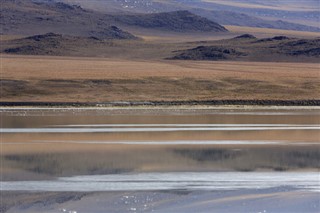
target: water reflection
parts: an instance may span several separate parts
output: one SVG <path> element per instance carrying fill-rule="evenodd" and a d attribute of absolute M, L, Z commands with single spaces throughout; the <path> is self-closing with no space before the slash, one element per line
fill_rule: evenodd
<path fill-rule="evenodd" d="M 49 179 L 63 176 L 105 174 L 117 174 L 129 172 L 178 172 L 239 171 L 256 171 L 265 170 L 272 171 L 303 170 L 318 170 L 320 154 L 319 115 L 319 110 L 303 111 L 271 111 L 212 111 L 208 110 L 198 111 L 153 111 L 149 109 L 147 113 L 140 110 L 128 112 L 122 109 L 117 111 L 111 110 L 84 110 L 77 112 L 65 110 L 16 110 L 2 111 L 1 145 L 2 149 L 1 156 L 3 180 L 20 180 Z"/>
<path fill-rule="evenodd" d="M 82 191 L 86 192 L 109 191 L 132 191 L 163 190 L 218 190 L 259 189 L 279 187 L 284 186 L 290 188 L 301 189 L 309 191 L 320 191 L 319 180 L 319 174 L 315 172 L 298 173 L 300 172 L 286 173 L 255 172 L 251 173 L 227 172 L 223 173 L 209 172 L 196 173 L 188 172 L 181 172 L 179 173 L 174 172 L 170 173 L 148 173 L 130 174 L 96 175 L 60 178 L 56 180 L 46 181 L 31 181 L 3 182 L 2 185 L 3 190 L 12 191 L 52 191 L 63 192 Z"/>

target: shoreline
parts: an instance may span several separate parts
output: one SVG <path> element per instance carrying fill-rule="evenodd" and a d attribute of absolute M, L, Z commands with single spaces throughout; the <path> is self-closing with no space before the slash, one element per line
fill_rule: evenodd
<path fill-rule="evenodd" d="M 316 107 L 320 106 L 320 100 L 315 99 L 313 100 L 221 100 L 187 101 L 130 101 L 108 102 L 20 102 L 10 102 L 4 101 L 0 102 L 0 107 L 76 107 L 74 108 L 86 107 L 143 107 L 197 107 L 201 106 L 206 107 L 241 107 L 248 106 L 252 107 L 256 106 L 261 107 L 261 106 L 270 107 Z"/>

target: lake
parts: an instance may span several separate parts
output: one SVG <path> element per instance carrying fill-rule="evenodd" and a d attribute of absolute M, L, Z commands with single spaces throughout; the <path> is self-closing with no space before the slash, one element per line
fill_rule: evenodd
<path fill-rule="evenodd" d="M 318 194 L 320 189 L 319 163 L 320 155 L 320 110 L 316 108 L 301 108 L 285 109 L 280 107 L 268 108 L 211 108 L 207 107 L 189 108 L 138 108 L 78 108 L 71 109 L 63 108 L 1 108 L 1 166 L 2 172 L 1 191 L 6 193 L 13 192 L 98 192 L 133 192 L 142 191 L 146 192 L 167 191 L 228 191 L 277 189 L 277 192 L 296 190 Z"/>

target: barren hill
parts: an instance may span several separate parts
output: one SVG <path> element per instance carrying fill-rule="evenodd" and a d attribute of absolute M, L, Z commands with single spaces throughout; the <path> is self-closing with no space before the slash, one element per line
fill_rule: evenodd
<path fill-rule="evenodd" d="M 227 31 L 224 27 L 212 21 L 186 11 L 179 11 L 166 13 L 150 14 L 106 14 L 96 11 L 86 10 L 79 6 L 66 4 L 61 2 L 52 1 L 12 0 L 0 0 L 1 4 L 0 12 L 1 16 L 0 26 L 1 28 L 1 34 L 27 35 L 44 34 L 50 32 L 62 34 L 87 37 L 92 36 L 104 39 L 135 39 L 135 37 L 122 29 L 127 29 L 128 26 L 133 27 L 153 29 L 160 29 L 165 31 L 184 32 L 223 32 Z M 115 26 L 121 26 L 121 29 Z"/>
<path fill-rule="evenodd" d="M 3 51 L 8 54 L 31 55 L 64 55 L 68 49 L 72 52 L 77 51 L 76 49 L 72 50 L 73 46 L 81 46 L 88 49 L 93 46 L 101 43 L 99 39 L 95 37 L 84 37 L 68 36 L 59 34 L 51 33 L 46 33 L 48 34 L 37 35 L 15 40 L 9 43 L 8 47 Z"/>
<path fill-rule="evenodd" d="M 220 25 L 214 22 L 200 16 L 194 14 L 188 11 L 175 11 L 171 12 L 157 13 L 147 14 L 143 14 L 121 15 L 113 16 L 109 15 L 109 19 L 113 19 L 112 22 L 121 24 L 123 25 L 136 26 L 144 28 L 155 29 L 167 30 L 181 32 L 227 32 L 227 29 Z"/>

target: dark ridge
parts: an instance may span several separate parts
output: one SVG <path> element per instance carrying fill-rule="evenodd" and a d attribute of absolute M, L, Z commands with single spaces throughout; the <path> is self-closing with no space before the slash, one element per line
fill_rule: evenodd
<path fill-rule="evenodd" d="M 121 23 L 127 25 L 134 26 L 138 26 L 144 28 L 158 29 L 174 31 L 181 32 L 227 32 L 228 30 L 222 26 L 215 22 L 211 21 L 208 19 L 194 14 L 188 11 L 184 10 L 182 11 L 178 11 L 158 13 L 148 14 L 119 15 L 113 17 L 116 23 Z"/>
<path fill-rule="evenodd" d="M 288 40 L 289 38 L 290 37 L 282 36 L 276 36 L 271 39 L 273 40 Z"/>
<path fill-rule="evenodd" d="M 284 36 L 276 36 L 272 38 L 268 38 L 260 39 L 256 42 L 263 42 L 278 41 L 288 40 L 291 38 Z"/>
<path fill-rule="evenodd" d="M 265 106 L 320 106 L 320 100 L 207 100 L 205 101 L 150 101 L 138 102 L 140 101 L 134 102 L 101 102 L 103 103 L 95 102 L 0 102 L 0 106 L 5 107 L 21 106 L 40 107 L 91 107 L 95 106 L 95 107 L 99 106 L 103 107 L 122 106 L 179 106 L 188 105 L 192 106 L 201 105 L 213 106 L 230 105 L 242 105 Z"/>
<path fill-rule="evenodd" d="M 72 6 L 68 4 L 66 4 L 62 2 L 59 2 L 55 3 L 56 7 L 60 9 L 70 10 L 74 10 L 75 9 L 74 6 Z"/>
<path fill-rule="evenodd" d="M 8 48 L 4 50 L 5 53 L 12 54 L 23 54 L 38 55 L 37 53 L 41 51 L 42 50 L 38 47 L 35 47 L 30 45 L 26 45 L 24 46 L 13 48 Z"/>
<path fill-rule="evenodd" d="M 320 48 L 311 48 L 313 49 L 301 50 L 293 51 L 289 54 L 292 55 L 296 55 L 294 56 L 301 55 L 314 56 L 318 56 L 319 58 L 320 54 Z"/>
<path fill-rule="evenodd" d="M 172 51 L 173 56 L 168 57 L 165 59 L 178 60 L 212 60 L 210 61 L 220 60 L 255 61 L 265 61 L 304 62 L 318 63 L 320 55 L 320 39 L 302 39 L 290 38 L 283 36 L 276 36 L 276 37 L 257 40 L 258 39 L 243 39 L 235 38 L 222 40 L 214 42 L 209 46 L 199 46 L 192 49 L 178 50 Z M 241 37 L 247 38 L 251 35 L 240 36 Z"/>
<path fill-rule="evenodd" d="M 32 55 L 63 55 L 64 50 L 69 50 L 72 48 L 81 47 L 81 46 L 85 47 L 95 45 L 99 45 L 100 42 L 104 42 L 101 40 L 124 39 L 140 39 L 127 32 L 123 31 L 115 26 L 111 26 L 104 31 L 96 32 L 91 32 L 89 37 L 65 35 L 53 33 L 49 33 L 22 38 L 14 40 L 7 42 L 11 44 L 8 48 L 1 49 L 0 52 L 11 54 Z"/>
<path fill-rule="evenodd" d="M 233 38 L 236 39 L 256 39 L 256 37 L 250 34 L 245 34 L 241 35 Z"/>
<path fill-rule="evenodd" d="M 115 26 L 111 26 L 109 27 L 99 31 L 91 31 L 90 33 L 90 37 L 94 37 L 98 39 L 121 39 L 119 40 L 126 39 L 130 39 L 134 40 L 139 38 L 135 36 L 128 32 L 124 31 L 119 28 Z"/>
<path fill-rule="evenodd" d="M 232 48 L 223 47 L 209 46 L 198 46 L 198 47 L 181 51 L 181 53 L 173 57 L 167 59 L 182 60 L 225 60 L 237 56 L 245 55 L 245 54 L 236 50 Z"/>
<path fill-rule="evenodd" d="M 298 40 L 282 42 L 281 44 L 279 44 L 278 50 L 279 48 L 279 52 L 288 55 L 299 56 L 320 57 L 320 39 L 302 39 Z"/>
<path fill-rule="evenodd" d="M 100 39 L 94 36 L 90 36 L 89 39 L 96 40 L 100 40 Z"/>
<path fill-rule="evenodd" d="M 50 38 L 62 38 L 62 35 L 60 34 L 56 34 L 51 32 L 49 33 L 44 34 L 40 35 L 37 35 L 24 38 L 27 39 L 36 41 L 39 41 Z"/>
<path fill-rule="evenodd" d="M 301 39 L 293 41 L 289 41 L 285 43 L 285 44 L 295 47 L 299 46 L 303 46 L 307 45 L 312 46 L 320 45 L 320 38 L 316 38 L 318 39 Z"/>
<path fill-rule="evenodd" d="M 68 11 L 80 10 L 85 11 L 81 6 L 77 5 L 72 5 L 65 3 L 61 2 L 57 2 L 54 0 L 32 0 L 32 2 L 38 5 L 48 5 L 53 7 L 54 8 L 61 10 L 70 10 Z"/>

